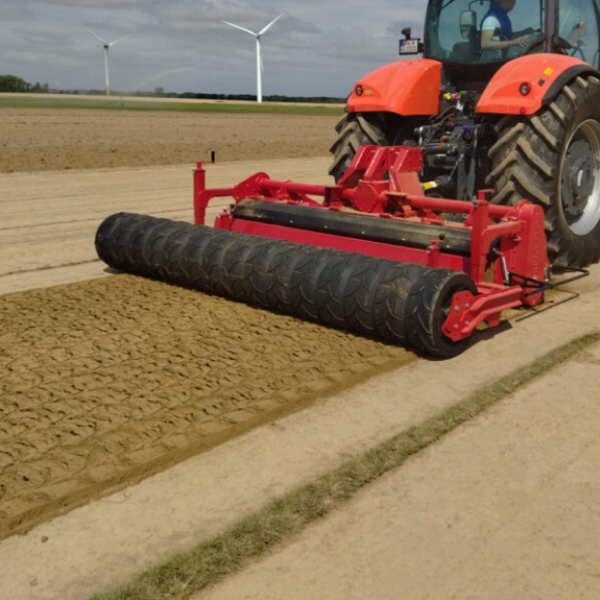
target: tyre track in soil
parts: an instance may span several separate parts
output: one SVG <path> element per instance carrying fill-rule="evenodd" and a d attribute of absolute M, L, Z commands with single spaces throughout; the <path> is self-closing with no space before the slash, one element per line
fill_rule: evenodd
<path fill-rule="evenodd" d="M 85 502 L 131 484 L 254 427 L 313 403 L 318 399 L 409 361 L 411 355 L 400 348 L 181 288 L 128 275 L 121 275 L 80 283 L 0 296 L 0 441 L 0 539 L 25 530 Z"/>

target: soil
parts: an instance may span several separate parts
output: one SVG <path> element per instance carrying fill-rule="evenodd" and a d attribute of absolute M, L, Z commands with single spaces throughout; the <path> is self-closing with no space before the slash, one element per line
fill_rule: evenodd
<path fill-rule="evenodd" d="M 42 526 L 53 530 L 49 537 L 36 531 L 4 541 L 2 589 L 12 598 L 80 598 L 132 575 L 189 533 L 196 543 L 212 524 L 215 528 L 309 477 L 303 468 L 318 472 L 422 418 L 589 328 L 598 320 L 598 272 L 577 283 L 575 300 L 530 319 L 530 311 L 513 327 L 480 340 L 473 352 L 446 363 L 417 362 L 402 371 L 363 383 L 326 404 L 322 398 L 412 360 L 405 350 L 210 296 L 126 275 L 0 296 L 0 539 L 137 481 L 252 428 L 309 405 L 315 406 L 229 443 L 121 493 Z M 588 557 L 598 555 L 588 507 L 597 505 L 597 455 L 596 380 L 588 372 L 598 364 L 598 354 L 584 368 L 562 374 L 558 381 L 540 379 L 537 389 L 524 389 L 515 411 L 495 430 L 488 426 L 475 437 L 464 431 L 413 460 L 401 477 L 393 474 L 349 515 L 344 511 L 312 546 L 275 564 L 274 579 L 259 573 L 256 594 L 248 580 L 232 579 L 233 597 L 295 594 L 304 597 L 366 597 L 398 595 L 399 588 L 445 598 L 449 589 L 476 589 L 464 573 L 481 573 L 481 597 L 519 597 L 532 590 L 532 580 L 516 579 L 514 569 L 547 576 L 539 562 L 523 560 L 522 547 L 538 557 L 540 531 L 550 531 L 547 547 L 566 550 L 543 559 L 552 574 L 573 573 L 564 588 L 554 584 L 555 597 L 567 597 L 578 581 L 598 581 Z M 235 131 L 229 134 L 224 121 L 204 148 L 201 135 L 188 142 L 189 127 L 177 138 L 172 125 L 202 121 L 205 134 L 222 116 L 104 112 L 70 111 L 4 110 L 0 110 L 0 171 L 137 166 L 195 162 L 213 140 L 229 140 L 241 160 L 260 157 L 255 139 L 272 140 L 261 149 L 277 157 L 294 156 L 294 138 L 313 139 L 322 157 L 332 140 L 334 119 L 320 118 L 315 132 L 313 118 L 227 116 Z M 98 180 L 111 181 L 116 169 L 90 172 L 0 175 L 0 214 L 3 218 L 3 240 L 25 238 L 23 244 L 0 245 L 7 255 L 18 253 L 39 237 L 46 253 L 48 244 L 62 245 L 63 256 L 76 255 L 92 238 L 81 225 L 56 230 L 56 223 L 84 221 L 78 211 L 97 209 Z M 162 507 L 151 494 L 140 505 L 138 495 L 147 484 L 168 492 Z M 482 556 L 481 547 L 495 548 L 492 570 L 468 560 Z M 173 503 L 182 497 L 184 517 L 200 518 L 201 526 L 178 522 Z M 490 584 L 508 576 L 518 587 L 495 595 Z M 90 188 L 93 200 L 82 204 L 79 189 L 68 187 L 75 180 Z M 125 197 L 133 210 L 137 209 L 146 192 L 136 188 Z M 287 136 L 282 140 L 270 135 L 275 122 Z M 541 512 L 552 501 L 558 510 L 532 516 L 532 507 Z M 147 517 L 149 508 L 162 508 L 155 522 Z M 182 141 L 193 145 L 192 155 L 183 157 Z M 209 493 L 213 496 L 198 510 L 197 498 Z M 200 459 L 214 460 L 204 472 L 197 466 Z M 479 541 L 493 523 L 498 534 Z M 166 478 L 179 469 L 179 487 Z M 281 461 L 278 470 L 264 459 L 267 455 Z M 275 576 L 291 575 L 279 589 Z M 343 582 L 357 583 L 355 596 Z M 312 593 L 297 582 L 315 583 Z M 158 534 L 156 524 L 166 524 L 166 533 Z M 119 174 L 131 179 L 135 168 Z M 18 205 L 34 189 L 25 207 Z M 149 179 L 159 169 L 145 169 Z M 62 201 L 51 202 L 58 189 Z"/>
<path fill-rule="evenodd" d="M 215 151 L 218 162 L 254 159 L 291 158 L 325 156 L 335 139 L 335 125 L 339 118 L 330 116 L 165 112 L 80 109 L 24 109 L 2 108 L 0 112 L 0 172 L 57 170 L 180 164 L 194 165 L 196 161 L 209 159 L 211 151 Z"/>
<path fill-rule="evenodd" d="M 348 504 L 249 565 L 244 570 L 209 589 L 192 596 L 192 600 L 349 600 L 407 598 L 412 600 L 461 599 L 502 600 L 516 598 L 552 600 L 600 598 L 598 539 L 600 488 L 597 475 L 600 456 L 598 388 L 600 384 L 600 345 L 595 346 L 521 389 L 483 415 L 463 425 L 360 492 Z M 470 356 L 471 370 L 483 366 L 482 356 Z M 547 338 L 543 328 L 533 335 L 539 340 Z M 515 337 L 524 343 L 523 329 Z"/>
<path fill-rule="evenodd" d="M 249 429 L 314 402 L 320 398 L 411 359 L 404 350 L 220 299 L 124 275 L 57 287 L 0 296 L 0 512 L 0 539 L 152 474 Z M 0 172 L 137 167 L 186 163 L 190 165 L 216 151 L 218 162 L 327 155 L 335 136 L 336 117 L 58 109 L 1 109 L 0 114 Z M 69 210 L 62 204 L 63 220 L 69 220 Z M 30 227 L 37 225 L 32 212 Z"/>
<path fill-rule="evenodd" d="M 402 349 L 211 296 L 128 275 L 122 275 L 75 284 L 0 296 L 0 375 L 0 539 L 93 498 L 141 479 L 247 430 L 308 405 L 325 396 L 410 360 L 410 355 Z"/>

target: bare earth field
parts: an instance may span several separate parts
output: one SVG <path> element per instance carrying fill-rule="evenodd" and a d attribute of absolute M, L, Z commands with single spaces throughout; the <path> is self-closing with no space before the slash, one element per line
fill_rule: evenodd
<path fill-rule="evenodd" d="M 101 110 L 33 109 L 0 109 L 0 172 L 33 171 L 182 164 L 208 159 L 212 150 L 216 152 L 218 161 L 326 156 L 335 138 L 334 126 L 339 117 L 323 116 L 169 112 Z"/>
<path fill-rule="evenodd" d="M 223 300 L 126 275 L 0 296 L 0 539 L 165 468 L 251 428 L 297 410 L 321 398 L 410 360 L 407 351 Z M 103 266 L 94 257 L 93 236 L 100 219 L 121 208 L 186 219 L 191 216 L 191 169 L 176 169 L 171 179 L 150 178 L 149 171 L 121 171 L 122 167 L 189 161 L 190 166 L 212 148 L 231 159 L 326 154 L 336 119 L 325 118 L 104 111 L 22 110 L 0 110 L 0 170 L 74 169 L 73 174 L 6 174 L 0 183 L 3 228 L 0 241 L 0 291 L 42 286 L 63 265 L 80 264 L 100 275 Z M 114 165 L 120 169 L 87 171 L 82 168 Z M 26 281 L 25 287 L 5 285 L 12 281 Z M 208 176 L 220 177 L 219 165 Z M 182 188 L 182 200 L 172 185 Z M 120 183 L 102 187 L 114 179 Z"/>
<path fill-rule="evenodd" d="M 0 454 L 0 539 L 83 502 L 152 474 L 251 428 L 314 403 L 316 399 L 342 390 L 378 373 L 399 366 L 410 358 L 402 349 L 202 294 L 126 274 L 69 285 L 0 296 Z"/>
<path fill-rule="evenodd" d="M 417 423 L 561 345 L 598 327 L 600 272 L 595 264 L 589 277 L 552 293 L 540 309 L 518 313 L 501 327 L 477 336 L 471 349 L 451 361 L 417 361 L 403 349 L 161 283 L 107 272 L 94 254 L 93 235 L 102 218 L 121 209 L 190 221 L 192 165 L 216 149 L 218 162 L 209 172 L 209 186 L 234 184 L 259 169 L 276 178 L 325 183 L 336 118 L 326 117 L 0 109 L 0 565 L 0 596 L 18 600 L 81 600 L 210 537 L 261 505 Z M 536 598 L 599 597 L 597 466 L 600 462 L 598 394 L 600 349 L 596 348 L 536 382 L 366 489 L 348 510 L 342 510 L 242 573 L 202 595 L 206 598 Z"/>

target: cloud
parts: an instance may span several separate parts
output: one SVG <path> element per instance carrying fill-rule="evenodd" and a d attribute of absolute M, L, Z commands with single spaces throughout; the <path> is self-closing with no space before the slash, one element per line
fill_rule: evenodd
<path fill-rule="evenodd" d="M 255 44 L 250 36 L 223 25 L 223 19 L 257 31 L 282 12 L 286 14 L 261 39 L 265 68 L 262 93 L 271 94 L 345 96 L 356 80 L 375 68 L 398 59 L 397 43 L 402 27 L 411 26 L 415 35 L 419 34 L 424 15 L 424 0 L 382 1 L 370 5 L 361 0 L 349 0 L 342 5 L 306 0 L 123 0 L 31 0 L 25 4 L 20 0 L 4 0 L 0 12 L 0 36 L 3 60 L 1 69 L 32 81 L 48 82 L 52 86 L 102 89 L 103 83 L 103 58 L 100 44 L 85 31 L 84 26 L 110 41 L 131 33 L 131 37 L 111 49 L 111 82 L 114 89 L 125 89 L 133 83 L 159 78 L 159 85 L 170 91 L 216 93 L 255 93 Z"/>
<path fill-rule="evenodd" d="M 155 0 L 38 0 L 37 4 L 46 5 L 51 5 L 75 7 L 82 9 L 88 8 L 107 9 L 114 9 L 136 7 L 150 6 L 158 2 Z"/>

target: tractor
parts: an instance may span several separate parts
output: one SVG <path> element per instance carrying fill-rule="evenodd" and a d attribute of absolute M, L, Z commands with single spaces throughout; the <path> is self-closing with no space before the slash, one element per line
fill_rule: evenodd
<path fill-rule="evenodd" d="M 411 38 L 411 29 L 404 29 L 399 51 L 404 59 L 382 67 L 360 79 L 347 99 L 347 112 L 337 127 L 338 137 L 331 150 L 334 155 L 330 173 L 339 182 L 361 145 L 421 147 L 424 158 L 421 180 L 426 195 L 473 201 L 478 189 L 493 188 L 492 204 L 515 206 L 524 198 L 544 208 L 548 256 L 555 267 L 582 267 L 600 260 L 600 102 L 599 43 L 600 12 L 597 0 L 500 0 L 497 4 L 485 0 L 430 0 L 427 8 L 423 41 Z M 512 22 L 513 41 L 500 26 L 491 32 L 496 41 L 494 50 L 483 46 L 482 26 L 486 16 L 497 11 Z"/>

